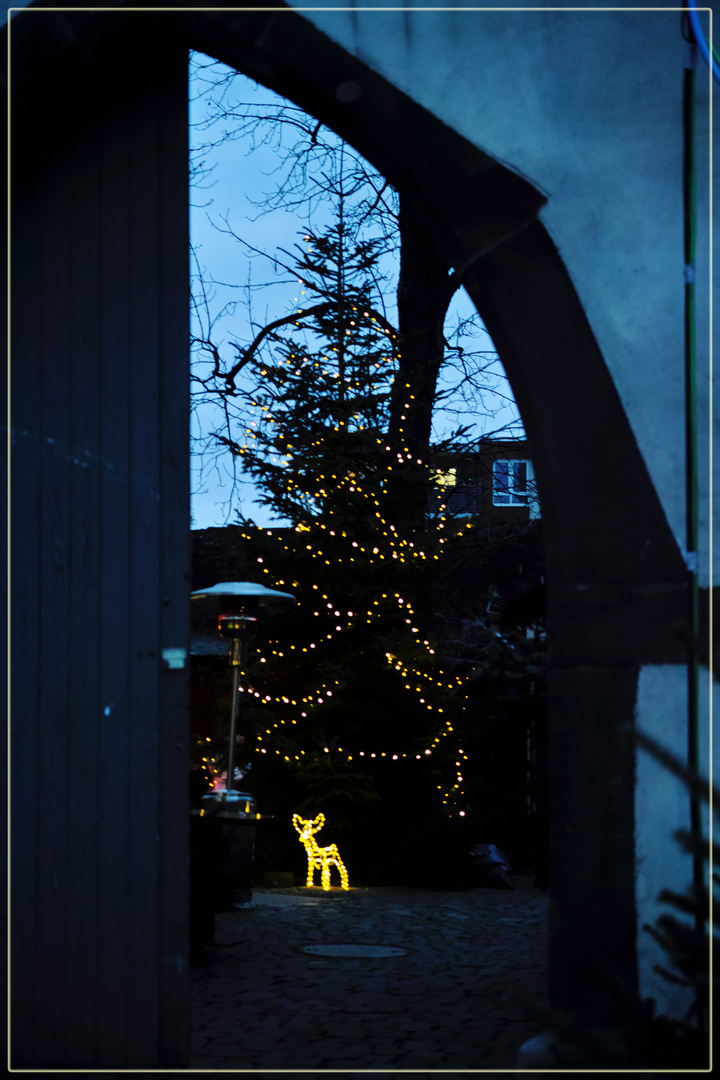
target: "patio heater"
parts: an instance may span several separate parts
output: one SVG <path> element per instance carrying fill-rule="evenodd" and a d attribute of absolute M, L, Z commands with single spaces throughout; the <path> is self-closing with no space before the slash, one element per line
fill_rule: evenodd
<path fill-rule="evenodd" d="M 295 597 L 291 594 L 269 589 L 258 583 L 248 582 L 223 582 L 206 589 L 197 590 L 191 593 L 191 599 L 213 601 L 217 603 L 219 633 L 229 642 L 229 662 L 232 669 L 232 691 L 228 766 L 225 792 L 216 793 L 219 801 L 231 804 L 239 799 L 234 791 L 234 765 L 236 744 L 240 672 L 247 667 L 247 653 L 248 641 L 255 631 L 261 611 L 274 613 L 289 603 L 295 603 Z"/>
<path fill-rule="evenodd" d="M 273 612 L 294 601 L 293 595 L 271 590 L 253 582 L 224 582 L 191 593 L 193 601 L 213 605 L 220 633 L 228 641 L 230 665 L 232 669 L 232 693 L 229 748 L 226 789 L 207 793 L 202 800 L 202 809 L 191 811 L 191 856 L 190 867 L 191 889 L 190 924 L 191 955 L 199 959 L 206 941 L 213 936 L 215 912 L 252 908 L 252 864 L 254 856 L 255 828 L 261 818 L 266 821 L 272 818 L 258 813 L 254 796 L 234 789 L 234 780 L 240 673 L 246 667 L 248 643 L 263 611 Z"/>

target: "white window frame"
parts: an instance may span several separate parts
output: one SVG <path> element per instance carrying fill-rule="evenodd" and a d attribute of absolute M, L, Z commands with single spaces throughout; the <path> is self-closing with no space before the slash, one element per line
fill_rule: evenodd
<path fill-rule="evenodd" d="M 527 459 L 497 459 L 493 461 L 492 478 L 492 501 L 494 506 L 530 506 L 533 500 L 534 492 L 534 472 L 531 461 Z M 501 486 L 498 481 L 503 471 L 507 479 L 507 485 Z M 525 466 L 525 474 L 524 483 L 520 476 L 520 466 Z"/>

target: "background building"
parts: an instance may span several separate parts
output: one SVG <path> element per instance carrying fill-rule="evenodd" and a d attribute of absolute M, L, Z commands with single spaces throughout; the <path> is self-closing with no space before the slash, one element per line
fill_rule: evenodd
<path fill-rule="evenodd" d="M 466 517 L 477 514 L 483 523 L 496 522 L 516 523 L 540 519 L 541 513 L 534 471 L 526 440 L 506 440 L 492 439 L 482 443 L 477 451 L 457 459 L 449 457 L 443 471 L 438 471 L 438 485 L 441 490 L 429 500 L 429 513 L 444 504 L 453 516 Z"/>

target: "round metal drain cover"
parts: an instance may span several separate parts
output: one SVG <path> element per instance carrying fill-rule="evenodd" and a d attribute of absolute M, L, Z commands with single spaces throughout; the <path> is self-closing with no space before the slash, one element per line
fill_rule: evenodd
<path fill-rule="evenodd" d="M 319 944 L 300 947 L 300 951 L 314 955 L 342 957 L 387 957 L 403 955 L 407 952 L 401 948 L 388 946 L 353 944 Z"/>

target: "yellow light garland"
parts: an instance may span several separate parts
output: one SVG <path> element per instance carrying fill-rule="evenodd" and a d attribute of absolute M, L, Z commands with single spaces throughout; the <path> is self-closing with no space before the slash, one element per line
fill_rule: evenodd
<path fill-rule="evenodd" d="M 394 526 L 386 521 L 380 512 L 376 510 L 375 515 L 382 534 L 389 541 L 389 545 L 392 550 L 388 553 L 395 560 L 405 563 L 410 559 L 419 559 L 424 560 L 428 558 L 425 552 L 415 548 L 414 543 L 400 538 Z M 377 496 L 381 498 L 389 493 L 385 490 L 367 493 L 353 473 L 342 479 L 333 474 L 330 478 L 320 475 L 320 482 L 331 479 L 336 490 L 346 487 L 355 495 L 359 495 L 366 499 L 371 499 L 375 506 L 380 506 Z M 412 674 L 413 680 L 425 679 L 443 691 L 455 690 L 463 684 L 463 680 L 456 676 L 454 680 L 447 683 L 442 682 L 423 672 L 414 671 Z M 371 550 L 356 541 L 348 541 L 350 547 L 366 556 L 366 560 L 370 566 L 378 561 L 385 560 L 386 556 L 376 545 Z M 411 605 L 396 593 L 394 597 L 400 608 L 405 610 L 408 616 L 404 619 L 412 634 L 419 634 L 419 628 L 412 625 L 414 613 Z M 306 708 L 312 708 L 324 703 L 321 693 L 330 698 L 331 694 L 324 686 L 320 692 L 315 692 L 302 700 Z M 446 730 L 442 731 L 424 751 L 424 754 L 416 754 L 416 759 L 431 755 L 442 737 L 446 737 L 453 730 L 450 724 L 446 722 Z M 284 698 L 272 698 L 269 694 L 262 697 L 257 691 L 248 691 L 263 704 L 270 704 L 274 702 L 280 702 L 297 706 L 297 702 Z M 364 613 L 356 613 L 355 618 L 359 621 L 364 620 L 366 625 L 371 623 L 374 617 L 381 617 L 381 611 L 370 610 Z M 356 624 L 350 620 L 346 626 L 338 625 L 320 641 L 332 640 L 336 633 L 351 629 Z M 373 758 L 380 757 L 398 761 L 400 757 L 407 758 L 406 754 L 390 754 L 384 751 L 370 752 L 369 756 Z M 310 543 L 305 547 L 311 558 L 317 559 L 329 566 L 328 558 L 323 559 L 323 551 L 315 550 Z M 445 802 L 454 794 L 461 794 L 460 785 L 463 779 L 462 774 L 458 773 L 458 781 L 446 795 Z M 327 497 L 325 488 L 321 487 L 315 493 L 305 492 L 304 497 L 309 500 Z M 404 464 L 405 460 L 412 461 L 412 456 L 408 448 L 403 447 L 404 458 L 396 451 L 397 464 Z M 445 524 L 444 515 L 445 505 L 441 504 L 441 517 L 435 521 L 435 527 L 437 531 L 443 530 Z M 428 703 L 422 696 L 418 702 L 430 710 L 435 710 L 442 714 L 443 709 Z M 410 672 L 399 662 L 394 666 L 405 678 L 410 677 Z M 295 527 L 297 532 L 311 532 L 311 526 L 302 523 Z M 338 535 L 334 530 L 328 529 L 325 523 L 318 523 L 321 529 L 327 531 L 332 538 Z M 425 639 L 422 643 L 431 657 L 435 655 L 435 651 Z M 344 561 L 355 562 L 354 556 L 350 556 L 349 560 L 337 556 L 334 561 L 340 565 Z M 463 530 L 456 533 L 458 537 L 465 534 L 465 529 L 473 528 L 472 523 L 467 522 Z M 421 686 L 415 686 L 414 691 L 417 695 L 423 692 Z M 439 543 L 444 545 L 446 537 L 438 536 Z M 348 540 L 347 533 L 343 530 L 341 534 L 343 539 Z M 321 612 L 313 612 L 314 617 L 321 617 Z M 283 544 L 284 551 L 291 550 L 287 544 Z M 314 649 L 318 643 L 310 643 L 309 648 Z M 285 654 L 273 651 L 274 655 L 281 657 Z M 373 601 L 373 607 L 379 607 L 379 601 Z M 285 726 L 286 720 L 280 719 L 280 726 Z M 347 761 L 353 760 L 352 754 L 347 754 Z M 393 658 L 388 653 L 388 663 L 392 663 Z M 308 646 L 304 646 L 301 651 L 308 653 Z M 297 646 L 289 645 L 290 650 L 295 651 Z M 392 466 L 387 464 L 387 472 L 392 471 Z M 385 451 L 391 454 L 391 448 L 386 446 Z M 417 458 L 417 465 L 422 466 L 423 462 Z M 243 533 L 244 538 L 251 539 L 250 535 Z M 348 612 L 348 618 L 353 619 L 353 613 Z M 360 751 L 358 756 L 365 756 L 365 751 Z M 275 753 L 282 756 L 281 751 L 275 749 Z M 306 718 L 307 712 L 303 711 L 301 716 Z M 382 442 L 378 438 L 377 444 L 382 447 Z M 265 754 L 265 749 L 255 748 Z M 334 605 L 328 604 L 328 608 L 334 609 Z M 333 610 L 336 617 L 341 613 Z M 412 691 L 413 687 L 408 684 L 407 688 Z M 267 660 L 263 657 L 260 662 L 264 663 Z M 317 590 L 318 586 L 314 583 L 313 588 Z M 295 754 L 295 760 L 299 760 L 299 756 Z M 268 569 L 264 567 L 264 572 L 269 573 Z M 466 811 L 460 811 L 462 817 Z M 389 599 L 385 594 L 382 599 Z M 289 757 L 285 756 L 285 760 L 290 761 Z M 267 536 L 273 535 L 269 530 Z M 292 724 L 298 723 L 294 718 Z M 284 581 L 277 584 L 285 585 Z M 460 755 L 467 759 L 459 750 Z M 437 553 L 433 558 L 438 559 Z M 277 722 L 273 727 L 278 728 Z M 271 734 L 270 728 L 266 733 Z M 262 563 L 262 558 L 257 560 Z M 304 751 L 299 752 L 304 756 Z M 330 510 L 331 515 L 335 512 Z"/>

